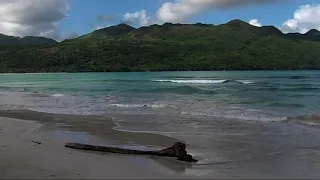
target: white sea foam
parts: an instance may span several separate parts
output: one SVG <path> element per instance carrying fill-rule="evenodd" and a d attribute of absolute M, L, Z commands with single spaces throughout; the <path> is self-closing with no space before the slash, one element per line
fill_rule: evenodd
<path fill-rule="evenodd" d="M 152 108 L 164 108 L 169 107 L 168 105 L 164 104 L 111 104 L 109 105 L 113 107 L 126 108 L 145 108 L 143 107 Z"/>
<path fill-rule="evenodd" d="M 299 123 L 304 124 L 308 126 L 319 126 L 320 124 L 320 123 L 313 122 L 307 121 L 303 122 L 301 122 Z"/>
<path fill-rule="evenodd" d="M 251 80 L 238 80 L 236 81 L 244 84 L 252 84 L 257 83 L 255 81 Z"/>
<path fill-rule="evenodd" d="M 218 112 L 220 111 L 214 112 L 184 112 L 186 111 L 179 113 L 182 115 L 200 116 L 215 117 L 219 118 L 236 119 L 252 121 L 256 121 L 273 122 L 286 121 L 287 119 L 287 117 L 281 116 L 270 115 L 258 113 L 244 112 L 240 113 L 240 111 L 238 112 L 234 112 L 231 110 L 230 110 L 226 112 L 228 113 L 222 112 Z"/>
<path fill-rule="evenodd" d="M 51 96 L 56 97 L 62 97 L 66 95 L 62 94 L 54 94 Z"/>
<path fill-rule="evenodd" d="M 218 84 L 230 82 L 236 82 L 244 84 L 252 84 L 256 83 L 255 81 L 251 80 L 228 80 L 224 79 L 220 80 L 207 80 L 201 79 L 185 80 L 181 80 L 175 79 L 173 80 L 154 80 L 157 82 L 167 82 L 176 83 L 193 84 Z"/>
<path fill-rule="evenodd" d="M 161 82 L 165 82 L 180 83 L 195 84 L 218 84 L 226 82 L 228 80 L 156 80 L 154 81 Z"/>

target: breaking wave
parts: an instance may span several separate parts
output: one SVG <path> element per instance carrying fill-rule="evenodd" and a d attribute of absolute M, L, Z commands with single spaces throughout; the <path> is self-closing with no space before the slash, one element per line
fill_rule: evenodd
<path fill-rule="evenodd" d="M 113 107 L 124 108 L 166 108 L 171 107 L 171 106 L 164 104 L 110 104 L 109 106 Z"/>
<path fill-rule="evenodd" d="M 201 89 L 199 88 L 188 86 L 180 86 L 176 87 L 170 87 L 164 88 L 150 89 L 145 91 L 145 92 L 150 93 L 170 93 L 186 95 L 189 94 L 212 94 L 216 93 L 212 90 Z"/>
<path fill-rule="evenodd" d="M 256 83 L 255 81 L 251 80 L 226 80 L 228 79 L 220 80 L 211 80 L 201 79 L 187 80 L 175 79 L 173 80 L 155 80 L 153 81 L 160 82 L 166 82 L 173 83 L 190 84 L 214 84 L 231 83 L 235 83 L 248 84 L 252 84 Z"/>
<path fill-rule="evenodd" d="M 62 94 L 54 94 L 51 96 L 56 97 L 62 97 L 66 95 Z"/>

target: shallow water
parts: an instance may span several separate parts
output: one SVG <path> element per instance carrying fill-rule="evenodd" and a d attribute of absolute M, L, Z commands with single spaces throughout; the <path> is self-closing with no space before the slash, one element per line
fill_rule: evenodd
<path fill-rule="evenodd" d="M 35 111 L 63 114 L 96 115 L 112 117 L 117 125 L 115 129 L 132 132 L 148 132 L 162 134 L 186 141 L 192 153 L 201 161 L 184 172 L 208 175 L 212 173 L 237 177 L 320 177 L 317 171 L 319 164 L 316 160 L 319 156 L 318 148 L 320 124 L 319 108 L 320 102 L 320 71 L 244 71 L 226 72 L 168 72 L 122 73 L 40 74 L 8 74 L 0 75 L 0 108 L 5 109 L 27 109 Z M 100 133 L 96 136 L 110 140 L 110 136 Z M 126 140 L 120 142 L 132 144 L 139 143 Z M 143 145 L 154 145 L 151 140 Z"/>

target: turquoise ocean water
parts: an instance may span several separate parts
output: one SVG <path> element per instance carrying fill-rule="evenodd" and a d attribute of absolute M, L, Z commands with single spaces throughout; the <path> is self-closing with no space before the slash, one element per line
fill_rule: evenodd
<path fill-rule="evenodd" d="M 210 164 L 239 161 L 261 157 L 277 155 L 277 159 L 281 155 L 282 161 L 272 168 L 279 168 L 287 164 L 298 163 L 302 159 L 289 158 L 287 153 L 282 153 L 292 148 L 295 153 L 299 147 L 314 147 L 318 136 L 318 128 L 320 128 L 320 71 L 226 71 L 222 72 L 152 72 L 130 73 L 82 73 L 70 74 L 66 73 L 48 74 L 0 74 L 0 109 L 27 109 L 44 112 L 69 114 L 98 115 L 113 117 L 118 125 L 118 130 L 159 133 L 178 138 L 186 141 L 201 160 L 202 164 Z M 255 164 L 246 163 L 254 172 Z M 314 172 L 309 168 L 308 173 L 315 174 L 316 170 Z M 288 172 L 283 169 L 280 174 Z"/>
<path fill-rule="evenodd" d="M 273 121 L 282 120 L 288 117 L 304 116 L 318 113 L 320 98 L 320 71 L 241 71 L 237 72 L 167 72 L 133 73 L 93 73 L 71 74 L 0 74 L 1 107 L 23 107 L 39 111 L 78 114 L 97 114 L 101 115 L 116 111 L 127 113 L 147 114 L 152 113 L 168 113 L 193 116 L 203 116 L 262 121 Z"/>

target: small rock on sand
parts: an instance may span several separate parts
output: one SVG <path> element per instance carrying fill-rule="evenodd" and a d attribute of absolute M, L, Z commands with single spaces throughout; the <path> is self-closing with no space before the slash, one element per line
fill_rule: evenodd
<path fill-rule="evenodd" d="M 33 141 L 31 142 L 41 145 L 39 144 L 43 144 L 41 142 L 37 141 Z"/>

